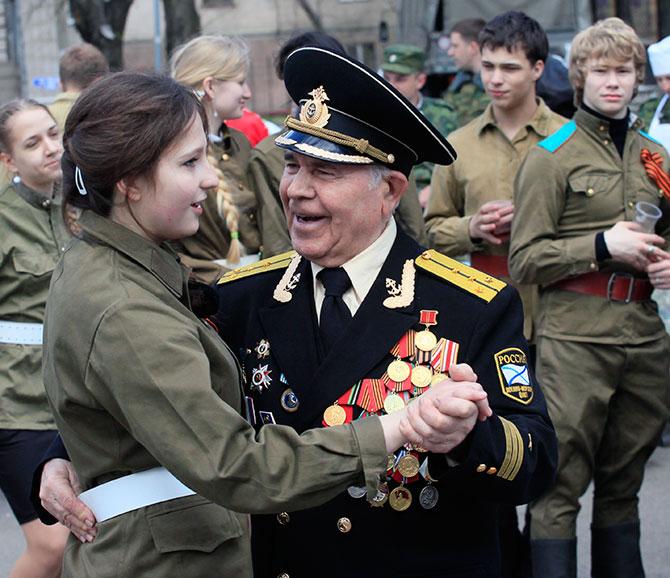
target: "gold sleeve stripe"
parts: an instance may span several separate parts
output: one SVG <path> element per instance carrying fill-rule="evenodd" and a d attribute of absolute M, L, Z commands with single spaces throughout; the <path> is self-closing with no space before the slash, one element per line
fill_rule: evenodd
<path fill-rule="evenodd" d="M 513 481 L 519 473 L 523 461 L 524 453 L 524 449 L 522 437 L 516 425 L 504 418 L 499 416 L 505 435 L 506 449 L 505 456 L 497 474 L 500 477 L 509 481 Z"/>
<path fill-rule="evenodd" d="M 273 257 L 232 270 L 223 275 L 217 284 L 223 284 L 254 275 L 288 267 L 292 259 L 296 253 L 295 251 L 289 251 Z"/>
<path fill-rule="evenodd" d="M 460 287 L 484 300 L 489 302 L 506 286 L 504 282 L 483 272 L 467 266 L 432 249 L 426 251 L 416 258 L 415 263 L 421 268 Z"/>

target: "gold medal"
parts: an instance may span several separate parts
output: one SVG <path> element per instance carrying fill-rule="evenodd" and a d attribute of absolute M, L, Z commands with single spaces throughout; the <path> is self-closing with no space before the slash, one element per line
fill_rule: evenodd
<path fill-rule="evenodd" d="M 405 403 L 402 397 L 394 393 L 389 393 L 389 394 L 384 401 L 384 408 L 387 414 L 390 414 L 401 410 L 405 407 Z"/>
<path fill-rule="evenodd" d="M 400 383 L 406 380 L 410 375 L 410 367 L 408 363 L 404 362 L 399 359 L 397 359 L 390 363 L 387 368 L 387 373 L 391 380 Z"/>
<path fill-rule="evenodd" d="M 432 376 L 431 380 L 431 384 L 434 385 L 446 379 L 449 379 L 447 375 L 443 373 L 436 373 Z"/>
<path fill-rule="evenodd" d="M 410 454 L 406 454 L 399 460 L 397 468 L 398 472 L 405 478 L 411 478 L 417 475 L 419 471 L 420 466 L 419 461 L 416 456 Z"/>
<path fill-rule="evenodd" d="M 393 489 L 389 496 L 389 503 L 392 508 L 397 511 L 404 511 L 408 509 L 412 502 L 412 494 L 407 488 L 401 485 Z"/>
<path fill-rule="evenodd" d="M 431 384 L 432 372 L 430 368 L 422 365 L 417 366 L 413 367 L 411 375 L 411 382 L 414 386 L 418 388 L 422 388 L 426 387 Z"/>
<path fill-rule="evenodd" d="M 437 338 L 429 329 L 425 329 L 415 334 L 415 346 L 422 351 L 427 352 L 432 351 L 437 344 Z"/>
<path fill-rule="evenodd" d="M 323 418 L 325 422 L 328 426 L 332 426 L 344 424 L 346 420 L 346 412 L 340 405 L 334 404 L 325 409 L 323 414 Z"/>

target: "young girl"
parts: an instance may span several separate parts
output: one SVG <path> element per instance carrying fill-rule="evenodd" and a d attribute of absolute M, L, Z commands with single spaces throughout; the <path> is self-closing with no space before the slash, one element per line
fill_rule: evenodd
<path fill-rule="evenodd" d="M 374 493 L 378 475 L 386 469 L 387 454 L 408 439 L 398 430 L 405 411 L 348 425 L 297 434 L 292 428 L 270 425 L 257 434 L 243 418 L 239 363 L 214 330 L 191 312 L 186 272 L 166 243 L 195 234 L 207 195 L 218 179 L 207 160 L 206 118 L 194 93 L 168 78 L 136 73 L 117 73 L 99 81 L 81 95 L 68 117 L 64 138 L 64 200 L 84 210 L 78 222 L 83 233 L 64 254 L 54 274 L 47 306 L 45 337 L 44 384 L 58 427 L 84 488 L 94 488 L 97 501 L 109 511 L 99 519 L 96 541 L 84 544 L 72 540 L 64 556 L 65 576 L 219 575 L 251 577 L 248 519 L 238 512 L 277 512 L 314 506 L 327 501 L 352 483 L 365 484 Z M 434 386 L 426 395 L 438 395 L 442 388 Z"/>
<path fill-rule="evenodd" d="M 39 521 L 29 499 L 32 473 L 40 458 L 55 436 L 55 426 L 47 404 L 41 377 L 42 339 L 42 326 L 50 276 L 68 238 L 62 220 L 56 186 L 61 177 L 60 159 L 62 152 L 59 130 L 55 120 L 43 105 L 31 100 L 15 100 L 0 108 L 0 158 L 13 176 L 12 182 L 0 194 L 0 229 L 3 241 L 0 245 L 0 486 L 22 529 L 27 546 L 14 567 L 11 578 L 58 576 L 67 532 L 62 526 L 45 526 Z"/>
<path fill-rule="evenodd" d="M 197 278 L 206 281 L 214 281 L 227 268 L 233 268 L 257 259 L 262 244 L 256 218 L 257 203 L 255 193 L 250 189 L 246 175 L 251 149 L 248 139 L 240 131 L 226 127 L 225 120 L 241 118 L 245 104 L 252 95 L 246 81 L 249 65 L 249 52 L 242 40 L 221 36 L 200 36 L 177 49 L 171 60 L 171 70 L 173 78 L 196 92 L 201 100 L 210 126 L 208 157 L 217 174 L 218 180 L 209 192 L 204 207 L 199 232 L 192 237 L 182 240 L 180 250 L 186 255 L 185 264 L 192 267 Z"/>

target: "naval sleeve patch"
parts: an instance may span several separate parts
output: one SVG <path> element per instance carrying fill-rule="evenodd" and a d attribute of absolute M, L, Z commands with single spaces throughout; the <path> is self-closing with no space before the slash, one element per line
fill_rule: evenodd
<path fill-rule="evenodd" d="M 526 354 L 519 348 L 513 347 L 501 350 L 494 355 L 494 359 L 502 391 L 504 395 L 522 404 L 527 405 L 533 400 L 534 392 L 530 379 Z"/>

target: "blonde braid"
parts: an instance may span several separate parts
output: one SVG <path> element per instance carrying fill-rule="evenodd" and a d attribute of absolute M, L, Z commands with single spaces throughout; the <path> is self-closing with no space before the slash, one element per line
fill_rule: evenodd
<path fill-rule="evenodd" d="M 231 264 L 235 264 L 239 263 L 242 250 L 239 238 L 239 212 L 233 201 L 229 185 L 226 178 L 220 168 L 212 147 L 208 146 L 208 160 L 216 172 L 219 182 L 216 191 L 216 201 L 217 211 L 220 217 L 225 220 L 226 226 L 230 234 L 230 245 L 226 259 Z"/>

